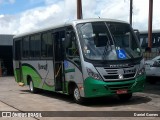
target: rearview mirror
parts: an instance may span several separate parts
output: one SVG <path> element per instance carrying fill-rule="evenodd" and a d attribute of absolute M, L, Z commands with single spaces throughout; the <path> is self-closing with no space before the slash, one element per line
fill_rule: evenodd
<path fill-rule="evenodd" d="M 134 33 L 135 33 L 138 39 L 139 41 L 140 39 L 140 33 L 138 29 L 134 29 Z"/>
<path fill-rule="evenodd" d="M 98 34 L 94 34 L 93 39 L 94 37 L 94 42 L 97 48 L 98 47 L 102 47 L 107 45 L 108 38 L 106 34 L 100 33 Z"/>

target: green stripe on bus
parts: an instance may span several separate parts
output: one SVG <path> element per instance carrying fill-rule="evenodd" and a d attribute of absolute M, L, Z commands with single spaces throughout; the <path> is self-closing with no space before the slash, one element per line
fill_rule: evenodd
<path fill-rule="evenodd" d="M 64 71 L 66 72 L 65 73 L 75 72 L 75 69 L 68 69 Z"/>

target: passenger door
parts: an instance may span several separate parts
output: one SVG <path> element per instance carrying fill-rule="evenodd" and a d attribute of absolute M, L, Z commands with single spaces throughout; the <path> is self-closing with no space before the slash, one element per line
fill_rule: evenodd
<path fill-rule="evenodd" d="M 65 30 L 62 30 L 58 31 L 54 33 L 53 32 L 54 46 L 54 73 L 55 87 L 55 91 L 64 91 L 64 89 L 63 89 L 65 85 L 64 71 L 64 67 L 63 63 L 64 59 L 64 52 L 65 54 L 64 49 L 63 42 L 65 38 Z"/>

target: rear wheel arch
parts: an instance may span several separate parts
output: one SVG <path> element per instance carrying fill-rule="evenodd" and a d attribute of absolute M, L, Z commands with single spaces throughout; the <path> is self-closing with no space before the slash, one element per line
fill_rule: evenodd
<path fill-rule="evenodd" d="M 29 85 L 31 80 L 32 80 L 31 76 L 29 75 L 27 75 L 27 85 Z"/>

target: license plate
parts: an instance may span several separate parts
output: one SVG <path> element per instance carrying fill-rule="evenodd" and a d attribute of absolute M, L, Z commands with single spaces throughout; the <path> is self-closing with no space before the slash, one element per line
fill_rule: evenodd
<path fill-rule="evenodd" d="M 127 92 L 127 90 L 117 90 L 116 93 L 119 94 L 126 94 Z"/>

